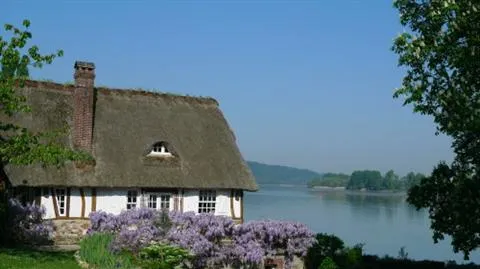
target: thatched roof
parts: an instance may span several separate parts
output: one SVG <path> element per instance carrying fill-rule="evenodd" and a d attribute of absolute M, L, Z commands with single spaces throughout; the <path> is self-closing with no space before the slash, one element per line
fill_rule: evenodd
<path fill-rule="evenodd" d="M 152 187 L 241 189 L 253 191 L 257 189 L 257 185 L 236 144 L 234 135 L 223 115 L 216 100 L 209 98 L 192 97 L 133 90 L 121 90 L 102 88 L 97 88 L 95 99 L 93 141 L 93 154 L 95 165 L 89 168 L 79 168 L 70 163 L 62 168 L 49 167 L 45 168 L 38 165 L 23 167 L 8 165 L 4 168 L 13 186 L 73 186 L 96 187 Z M 28 81 L 22 90 L 32 108 L 32 113 L 17 116 L 16 120 L 33 130 L 43 131 L 72 126 L 73 100 L 72 92 L 74 87 L 55 83 Z M 153 144 L 163 140 L 175 156 L 172 158 L 154 158 L 146 156 Z M 72 128 L 70 134 L 62 141 L 67 145 L 72 146 Z"/>

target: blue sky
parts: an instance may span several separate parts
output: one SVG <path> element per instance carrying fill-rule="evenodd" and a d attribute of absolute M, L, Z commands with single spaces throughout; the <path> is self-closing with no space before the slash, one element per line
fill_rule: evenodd
<path fill-rule="evenodd" d="M 393 89 L 400 85 L 403 72 L 397 65 L 397 57 L 390 49 L 394 37 L 403 31 L 391 1 L 377 0 L 297 1 L 108 1 L 104 0 L 48 1 L 20 1 L 6 0 L 0 12 L 0 23 L 12 23 L 19 26 L 24 17 L 32 21 L 33 42 L 45 52 L 63 49 L 66 54 L 52 65 L 33 73 L 33 78 L 47 78 L 62 82 L 72 81 L 74 60 L 94 61 L 97 67 L 96 85 L 126 88 L 137 87 L 191 95 L 212 96 L 218 100 L 226 117 L 237 136 L 237 141 L 245 159 L 311 169 L 322 172 L 351 172 L 357 169 L 378 169 L 384 172 L 391 168 L 402 174 L 412 170 L 428 173 L 439 160 L 451 160 L 450 138 L 434 135 L 435 127 L 431 118 L 413 114 L 410 107 L 402 107 L 402 100 L 392 98 Z"/>

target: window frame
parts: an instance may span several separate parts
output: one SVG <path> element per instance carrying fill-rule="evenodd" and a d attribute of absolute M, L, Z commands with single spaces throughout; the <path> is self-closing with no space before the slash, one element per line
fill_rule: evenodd
<path fill-rule="evenodd" d="M 166 210 L 170 211 L 172 210 L 173 200 L 173 195 L 172 193 L 164 192 L 147 192 L 146 194 L 145 192 L 146 200 L 146 207 L 149 208 L 157 210 Z M 153 196 L 155 197 L 155 201 L 153 203 L 151 200 L 152 195 Z M 169 207 L 164 207 L 164 205 L 166 205 Z M 151 206 L 155 205 L 155 207 Z"/>
<path fill-rule="evenodd" d="M 55 198 L 58 210 L 58 215 L 62 217 L 66 216 L 67 210 L 67 189 L 65 188 L 56 188 L 54 189 L 55 193 Z M 63 207 L 62 205 L 63 202 Z"/>
<path fill-rule="evenodd" d="M 126 209 L 128 210 L 137 208 L 138 204 L 138 191 L 136 190 L 128 190 L 127 192 L 126 199 L 127 197 L 126 205 Z"/>
<path fill-rule="evenodd" d="M 217 194 L 216 190 L 200 190 L 198 194 L 198 208 L 197 212 L 200 213 L 211 213 L 215 214 L 216 210 Z"/>
<path fill-rule="evenodd" d="M 147 156 L 153 156 L 168 157 L 172 157 L 173 155 L 166 145 L 166 143 L 164 142 L 158 142 L 154 144 L 153 144 Z"/>

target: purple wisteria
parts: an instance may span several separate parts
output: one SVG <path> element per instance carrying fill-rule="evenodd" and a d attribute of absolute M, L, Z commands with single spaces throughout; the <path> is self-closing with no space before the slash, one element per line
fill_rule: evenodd
<path fill-rule="evenodd" d="M 90 215 L 91 226 L 88 232 L 90 234 L 97 232 L 112 232 L 117 236 L 112 244 L 113 251 L 126 250 L 135 253 L 154 242 L 161 242 L 179 246 L 188 250 L 195 256 L 193 264 L 196 268 L 215 267 L 230 265 L 256 266 L 262 262 L 265 257 L 276 255 L 284 255 L 288 267 L 295 256 L 305 256 L 308 249 L 314 242 L 314 234 L 304 225 L 300 223 L 284 221 L 252 221 L 244 224 L 236 225 L 230 218 L 208 214 L 196 214 L 192 212 L 183 213 L 173 212 L 168 213 L 168 225 L 162 225 L 165 221 L 161 212 L 145 208 L 124 211 L 118 215 L 108 214 L 104 212 L 95 212 Z"/>
<path fill-rule="evenodd" d="M 40 206 L 34 205 L 29 203 L 24 206 L 17 199 L 10 199 L 8 202 L 8 206 L 7 231 L 12 242 L 14 243 L 38 245 L 50 243 L 53 236 L 53 224 L 51 221 L 43 220 L 45 213 L 45 208 Z"/>

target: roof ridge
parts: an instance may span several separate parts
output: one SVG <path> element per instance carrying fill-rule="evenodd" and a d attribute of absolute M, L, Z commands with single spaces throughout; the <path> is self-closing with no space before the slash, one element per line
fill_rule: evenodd
<path fill-rule="evenodd" d="M 134 95 L 138 95 L 156 97 L 177 99 L 188 102 L 195 101 L 193 102 L 197 103 L 212 105 L 219 106 L 218 102 L 215 98 L 211 97 L 195 96 L 178 94 L 144 89 L 140 88 L 132 88 L 128 89 L 122 88 L 113 88 L 102 86 L 95 86 L 94 89 L 104 94 L 108 94 L 113 93 L 117 94 Z M 25 80 L 24 83 L 25 87 L 34 88 L 52 89 L 56 90 L 67 91 L 72 91 L 76 86 L 72 83 L 61 83 L 53 81 L 45 80 L 47 81 L 37 80 Z"/>

